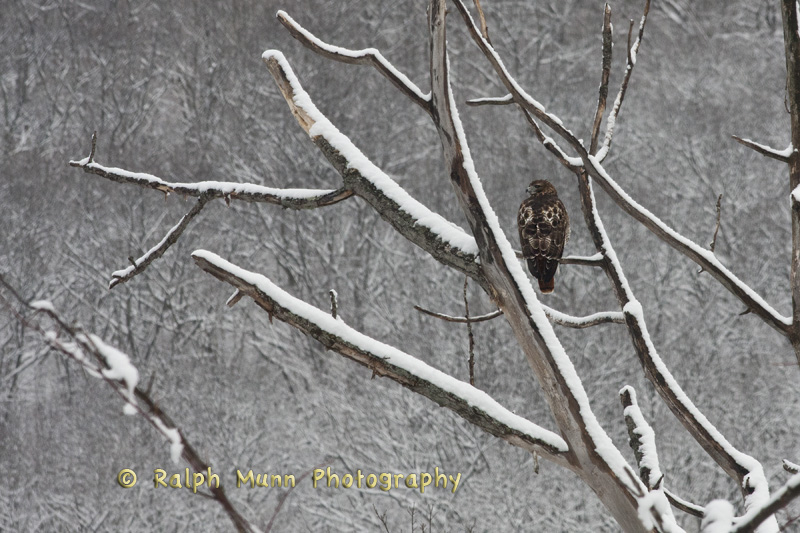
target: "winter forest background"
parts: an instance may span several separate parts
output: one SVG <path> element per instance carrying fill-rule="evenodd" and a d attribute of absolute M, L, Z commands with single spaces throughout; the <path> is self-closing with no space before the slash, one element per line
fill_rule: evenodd
<path fill-rule="evenodd" d="M 421 472 L 435 468 L 463 473 L 458 491 L 314 489 L 300 481 L 275 519 L 275 531 L 379 531 L 382 513 L 391 531 L 409 531 L 415 508 L 415 530 L 616 532 L 618 527 L 588 488 L 566 471 L 544 461 L 537 476 L 531 456 L 479 430 L 446 410 L 348 361 L 244 302 L 229 310 L 224 304 L 232 290 L 195 267 L 190 252 L 202 247 L 270 278 L 297 297 L 327 309 L 330 289 L 338 291 L 340 314 L 353 327 L 396 346 L 463 380 L 467 380 L 467 328 L 421 315 L 413 305 L 461 316 L 463 278 L 400 237 L 359 198 L 309 212 L 260 204 L 211 202 L 176 245 L 146 272 L 109 292 L 110 274 L 147 250 L 194 204 L 189 200 L 110 182 L 67 166 L 89 154 L 91 132 L 98 130 L 97 162 L 179 181 L 226 180 L 280 187 L 338 188 L 341 180 L 297 126 L 259 55 L 269 47 L 283 51 L 319 108 L 381 168 L 434 210 L 466 227 L 443 170 L 439 140 L 426 116 L 372 69 L 329 62 L 296 43 L 273 15 L 280 8 L 327 42 L 354 48 L 375 47 L 422 88 L 429 84 L 425 2 L 237 1 L 227 2 L 89 2 L 1 0 L 0 5 L 0 85 L 2 89 L 0 180 L 0 272 L 26 299 L 50 299 L 59 311 L 128 354 L 155 398 L 226 481 L 238 469 L 298 475 L 325 461 L 337 472 Z M 721 227 L 716 247 L 718 257 L 784 315 L 791 307 L 789 190 L 784 167 L 732 141 L 734 133 L 781 149 L 787 144 L 789 116 L 784 109 L 785 65 L 779 4 L 773 0 L 655 1 L 607 166 L 631 195 L 677 229 L 701 244 L 711 241 L 717 195 L 723 194 Z M 51 351 L 3 307 L 0 318 L 0 530 L 127 531 L 214 531 L 231 527 L 219 505 L 181 490 L 152 489 L 152 469 L 183 470 L 170 462 L 169 446 L 143 419 L 122 415 L 122 404 L 106 385 Z M 800 458 L 800 371 L 790 345 L 712 279 L 621 211 L 599 191 L 600 212 L 648 319 L 654 343 L 687 393 L 734 445 L 760 459 L 774 487 L 787 479 L 780 460 Z M 519 82 L 580 135 L 588 136 L 597 96 L 603 1 L 483 1 L 492 39 Z M 673 490 L 701 504 L 718 497 L 740 502 L 739 491 L 679 425 L 644 378 L 623 326 L 608 324 L 584 330 L 557 328 L 606 430 L 633 462 L 617 391 L 632 384 L 657 436 L 662 468 Z M 524 120 L 512 107 L 460 108 L 482 183 L 511 241 L 516 243 L 515 214 L 533 177 L 552 180 L 575 222 L 567 253 L 592 254 L 592 243 L 582 222 L 575 180 L 536 141 Z M 477 385 L 510 409 L 548 428 L 551 415 L 504 319 L 474 324 Z M 600 270 L 565 265 L 546 304 L 576 316 L 617 307 Z M 460 23 L 447 33 L 457 101 L 506 94 Z M 262 527 L 270 520 L 284 489 L 229 489 L 228 494 L 250 520 Z M 620 83 L 628 18 L 640 19 L 642 0 L 612 2 L 617 42 L 611 91 Z M 478 315 L 495 309 L 478 286 L 470 285 L 470 312 Z M 115 480 L 121 468 L 133 468 L 140 475 L 137 487 L 123 491 Z M 800 514 L 797 502 L 778 515 L 780 525 Z M 697 531 L 699 520 L 675 511 L 686 530 Z"/>

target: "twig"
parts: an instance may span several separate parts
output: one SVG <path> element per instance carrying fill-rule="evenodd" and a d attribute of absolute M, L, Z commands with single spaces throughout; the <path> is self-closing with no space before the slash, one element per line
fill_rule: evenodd
<path fill-rule="evenodd" d="M 100 165 L 85 159 L 78 161 L 70 161 L 70 166 L 83 169 L 84 171 L 119 183 L 136 185 L 145 188 L 154 189 L 166 194 L 176 193 L 181 195 L 199 197 L 205 194 L 210 199 L 223 197 L 227 203 L 232 199 L 251 202 L 269 203 L 292 209 L 313 209 L 333 205 L 353 196 L 354 192 L 344 187 L 336 190 L 280 189 L 245 183 L 221 182 L 192 183 L 170 182 L 149 174 L 127 171 L 122 169 Z"/>
<path fill-rule="evenodd" d="M 786 150 L 778 150 L 756 142 L 733 135 L 732 138 L 739 143 L 752 149 L 766 157 L 771 158 L 788 164 L 793 147 L 790 145 Z"/>
<path fill-rule="evenodd" d="M 476 107 L 490 105 L 496 106 L 501 105 L 511 105 L 515 103 L 512 94 L 508 94 L 501 97 L 487 97 L 471 99 L 466 101 L 467 106 Z"/>
<path fill-rule="evenodd" d="M 124 269 L 113 272 L 111 281 L 109 283 L 109 289 L 113 289 L 117 285 L 126 282 L 146 270 L 149 265 L 163 255 L 180 237 L 189 224 L 202 210 L 210 199 L 208 195 L 201 195 L 197 202 L 189 212 L 183 216 L 177 225 L 170 229 L 161 241 L 138 259 L 132 261 L 132 265 Z"/>
<path fill-rule="evenodd" d="M 795 474 L 786 484 L 775 492 L 766 504 L 753 514 L 749 514 L 740 521 L 731 531 L 731 533 L 751 533 L 755 531 L 761 523 L 779 510 L 787 506 L 791 501 L 800 496 L 800 474 Z"/>
<path fill-rule="evenodd" d="M 470 385 L 475 386 L 474 365 L 474 345 L 475 345 L 472 327 L 472 323 L 470 320 L 468 299 L 467 295 L 468 281 L 469 277 L 465 275 L 465 279 L 463 289 L 463 297 L 465 309 L 465 319 L 467 327 L 469 346 L 469 356 L 468 360 L 469 372 L 469 379 Z"/>
<path fill-rule="evenodd" d="M 721 201 L 723 196 L 724 195 L 720 194 L 716 202 L 716 219 L 715 228 L 712 240 L 709 246 L 712 253 L 714 253 L 718 234 L 720 228 L 721 220 Z M 703 272 L 705 268 L 700 267 L 697 272 L 698 274 Z"/>
<path fill-rule="evenodd" d="M 503 314 L 502 310 L 497 310 L 488 314 L 471 317 L 455 317 L 431 311 L 415 304 L 414 309 L 428 315 L 445 321 L 457 323 L 473 323 L 491 320 L 500 316 Z"/>
<path fill-rule="evenodd" d="M 783 468 L 788 472 L 793 474 L 797 474 L 800 473 L 800 465 L 796 464 L 785 459 L 782 462 Z"/>
<path fill-rule="evenodd" d="M 688 514 L 701 518 L 703 518 L 705 514 L 705 509 L 700 506 L 681 498 L 665 488 L 663 490 L 665 495 L 671 504 L 678 509 Z"/>
<path fill-rule="evenodd" d="M 480 0 L 474 0 L 474 2 L 478 15 L 480 22 L 481 28 L 481 32 L 484 38 L 487 42 L 491 43 L 488 33 L 488 27 L 486 21 L 485 16 L 480 3 Z"/>
<path fill-rule="evenodd" d="M 88 161 L 90 163 L 94 162 L 95 155 L 96 151 L 97 133 L 96 129 L 92 134 L 91 141 L 91 149 Z"/>
<path fill-rule="evenodd" d="M 331 315 L 333 318 L 337 318 L 338 312 L 338 294 L 335 290 L 331 289 L 329 292 L 330 296 L 331 311 Z"/>

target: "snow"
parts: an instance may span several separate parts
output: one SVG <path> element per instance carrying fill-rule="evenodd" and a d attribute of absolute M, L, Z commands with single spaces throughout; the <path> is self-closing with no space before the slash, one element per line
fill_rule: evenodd
<path fill-rule="evenodd" d="M 649 492 L 639 499 L 638 506 L 638 515 L 640 520 L 647 530 L 656 530 L 665 533 L 677 533 L 685 531 L 677 524 L 671 509 L 670 504 L 663 491 L 659 489 Z M 657 523 L 655 519 L 656 515 L 660 519 Z M 661 524 L 661 528 L 656 527 L 659 522 Z"/>
<path fill-rule="evenodd" d="M 705 507 L 705 514 L 701 523 L 701 529 L 702 533 L 730 533 L 732 522 L 734 514 L 734 509 L 730 502 L 723 500 L 713 500 Z"/>
<path fill-rule="evenodd" d="M 366 156 L 319 111 L 308 94 L 302 87 L 285 57 L 279 50 L 267 50 L 261 55 L 264 60 L 274 59 L 280 64 L 294 92 L 294 103 L 306 113 L 314 122 L 308 133 L 312 137 L 321 136 L 346 159 L 349 168 L 356 170 L 388 198 L 398 204 L 401 210 L 407 213 L 420 225 L 434 233 L 443 241 L 467 254 L 478 255 L 478 248 L 474 238 L 458 226 L 428 208 L 413 198 L 398 184 L 369 160 Z"/>
<path fill-rule="evenodd" d="M 128 356 L 117 349 L 107 344 L 99 337 L 93 334 L 89 334 L 88 337 L 103 357 L 108 367 L 101 372 L 107 379 L 123 381 L 128 389 L 128 403 L 132 406 L 136 406 L 136 400 L 134 394 L 134 390 L 138 384 L 139 374 L 137 369 L 131 364 Z M 131 412 L 131 409 L 126 409 L 125 414 L 132 414 L 136 411 Z"/>
<path fill-rule="evenodd" d="M 172 462 L 176 464 L 179 462 L 183 451 L 183 441 L 177 428 L 168 428 L 159 417 L 152 417 L 151 420 L 160 432 L 167 438 L 170 443 L 170 453 Z"/>
<path fill-rule="evenodd" d="M 385 58 L 378 49 L 370 48 L 359 50 L 353 50 L 328 44 L 324 42 L 300 25 L 284 11 L 279 10 L 276 15 L 279 18 L 283 18 L 308 40 L 318 47 L 330 53 L 336 54 L 353 58 L 361 58 L 369 56 L 373 56 L 382 66 L 388 70 L 407 87 L 421 99 L 425 101 L 430 101 L 431 97 L 430 93 L 425 94 L 404 74 L 395 68 L 392 63 L 385 59 Z"/>
<path fill-rule="evenodd" d="M 798 185 L 791 193 L 791 197 L 794 202 L 800 203 L 800 185 Z"/>
<path fill-rule="evenodd" d="M 702 257 L 717 268 L 741 290 L 767 311 L 775 320 L 787 325 L 791 325 L 791 317 L 787 317 L 780 314 L 773 308 L 758 294 L 723 265 L 710 250 L 704 248 L 677 232 L 632 198 L 612 179 L 601 164 L 599 156 L 588 155 L 588 160 L 601 177 L 607 182 L 624 201 L 637 211 L 649 219 L 657 226 L 671 237 Z M 633 294 L 628 290 L 628 294 Z"/>
<path fill-rule="evenodd" d="M 53 305 L 50 301 L 46 300 L 35 300 L 37 301 L 30 302 L 29 306 L 34 309 L 38 311 L 45 311 L 54 314 L 56 313 Z"/>
<path fill-rule="evenodd" d="M 223 259 L 214 253 L 198 249 L 191 255 L 201 258 L 255 286 L 279 305 L 294 314 L 313 323 L 323 330 L 362 350 L 383 359 L 388 363 L 404 370 L 466 401 L 469 405 L 482 411 L 492 418 L 514 430 L 541 441 L 562 452 L 569 451 L 566 442 L 559 436 L 507 410 L 486 393 L 441 371 L 398 349 L 371 338 L 355 330 L 339 319 L 334 319 L 330 314 L 290 295 L 274 284 L 265 276 L 245 270 Z"/>

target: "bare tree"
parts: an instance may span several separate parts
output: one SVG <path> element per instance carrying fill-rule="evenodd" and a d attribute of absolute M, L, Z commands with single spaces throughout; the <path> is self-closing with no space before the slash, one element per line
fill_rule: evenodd
<path fill-rule="evenodd" d="M 179 239 L 191 221 L 213 200 L 271 203 L 293 209 L 317 209 L 360 197 L 400 234 L 442 264 L 478 284 L 498 309 L 486 316 L 438 317 L 468 323 L 502 317 L 507 321 L 547 400 L 557 430 L 551 431 L 502 407 L 488 394 L 430 366 L 418 358 L 361 333 L 343 321 L 333 292 L 331 312 L 323 311 L 287 293 L 263 275 L 246 270 L 210 251 L 196 250 L 192 255 L 198 267 L 235 288 L 229 307 L 247 296 L 272 317 L 292 326 L 331 350 L 364 366 L 449 409 L 486 432 L 572 472 L 594 492 L 624 532 L 681 531 L 672 508 L 703 518 L 703 531 L 778 531 L 776 513 L 800 493 L 800 473 L 772 494 L 761 462 L 731 445 L 684 392 L 660 356 L 648 332 L 645 314 L 629 283 L 597 207 L 594 184 L 598 184 L 618 206 L 662 240 L 694 261 L 763 321 L 788 339 L 800 361 L 800 216 L 800 123 L 800 2 L 782 0 L 787 78 L 787 106 L 791 116 L 792 142 L 787 150 L 776 150 L 743 138 L 737 140 L 765 155 L 789 165 L 793 236 L 791 279 L 793 308 L 792 318 L 780 314 L 713 255 L 722 208 L 717 202 L 717 223 L 709 250 L 672 229 L 623 190 L 603 164 L 611 151 L 615 127 L 643 39 L 650 4 L 647 0 L 637 33 L 632 22 L 627 37 L 626 67 L 616 98 L 606 114 L 613 39 L 610 6 L 603 12 L 601 83 L 588 147 L 555 115 L 521 87 L 489 40 L 489 26 L 479 2 L 475 1 L 478 23 L 461 0 L 454 0 L 449 22 L 446 1 L 430 0 L 428 7 L 430 92 L 420 88 L 375 49 L 351 50 L 321 41 L 283 11 L 277 18 L 298 41 L 314 52 L 337 62 L 371 65 L 429 116 L 439 135 L 447 175 L 470 230 L 466 232 L 415 199 L 369 159 L 319 110 L 282 53 L 271 49 L 262 56 L 298 124 L 342 178 L 339 189 L 278 189 L 243 183 L 221 182 L 182 183 L 96 163 L 96 136 L 89 157 L 69 164 L 110 180 L 197 198 L 197 203 L 152 249 L 111 275 L 110 288 L 128 281 L 145 270 Z M 596 253 L 564 258 L 563 264 L 603 269 L 620 309 L 577 318 L 541 305 L 485 193 L 474 164 L 453 91 L 446 29 L 459 26 L 456 14 L 508 94 L 471 99 L 469 105 L 517 106 L 538 141 L 576 178 L 584 220 Z M 625 324 L 645 377 L 691 436 L 739 487 L 746 513 L 736 519 L 730 503 L 716 501 L 699 506 L 670 491 L 659 463 L 654 432 L 641 412 L 632 386 L 619 391 L 638 469 L 636 473 L 593 413 L 588 393 L 551 323 L 580 329 L 605 323 Z M 42 327 L 49 344 L 85 366 L 89 353 L 95 357 L 90 370 L 107 380 L 132 405 L 134 392 L 142 415 L 168 437 L 176 428 L 131 380 L 118 376 L 101 340 L 73 330 L 45 303 L 33 307 L 47 314 L 81 347 L 77 353 Z M 232 507 L 223 493 L 213 493 L 240 531 L 252 528 Z M 205 465 L 190 447 L 181 448 L 183 456 L 195 469 Z M 195 106 L 192 89 L 186 87 L 188 105 Z M 147 114 L 143 103 L 136 113 Z"/>

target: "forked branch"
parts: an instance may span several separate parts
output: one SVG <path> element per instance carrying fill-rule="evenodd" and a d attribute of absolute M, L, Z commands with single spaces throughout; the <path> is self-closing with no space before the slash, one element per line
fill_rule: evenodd
<path fill-rule="evenodd" d="M 323 344 L 327 348 L 372 370 L 375 374 L 386 377 L 454 412 L 485 431 L 527 451 L 538 453 L 562 466 L 567 464 L 563 454 L 568 451 L 567 445 L 562 438 L 506 410 L 485 393 L 440 371 L 397 349 L 361 334 L 329 314 L 289 295 L 265 277 L 242 269 L 209 252 L 200 250 L 193 253 L 193 258 L 200 268 L 253 299 L 256 304 L 275 318 L 284 322 Z"/>

